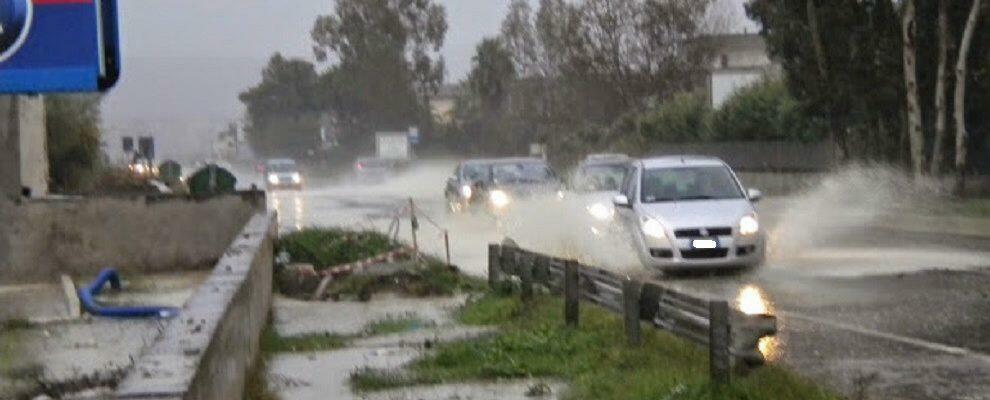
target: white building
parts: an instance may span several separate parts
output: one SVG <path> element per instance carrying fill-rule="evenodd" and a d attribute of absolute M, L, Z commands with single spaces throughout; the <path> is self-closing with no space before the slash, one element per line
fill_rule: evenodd
<path fill-rule="evenodd" d="M 759 35 L 754 33 L 739 33 L 708 36 L 715 44 L 715 58 L 709 78 L 709 85 L 710 101 L 713 108 L 718 108 L 739 89 L 752 84 L 769 75 L 779 74 L 779 67 L 770 59 L 764 39 Z"/>

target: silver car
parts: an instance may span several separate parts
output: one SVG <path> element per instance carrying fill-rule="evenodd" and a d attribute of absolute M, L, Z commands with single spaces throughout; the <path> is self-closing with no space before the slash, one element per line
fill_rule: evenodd
<path fill-rule="evenodd" d="M 757 189 L 745 190 L 736 175 L 726 163 L 716 158 L 679 156 L 643 159 L 632 163 L 632 170 L 623 184 L 621 192 L 613 200 L 619 217 L 633 237 L 633 244 L 643 264 L 648 267 L 664 271 L 680 271 L 747 268 L 761 265 L 765 257 L 765 237 L 753 204 L 763 196 Z"/>

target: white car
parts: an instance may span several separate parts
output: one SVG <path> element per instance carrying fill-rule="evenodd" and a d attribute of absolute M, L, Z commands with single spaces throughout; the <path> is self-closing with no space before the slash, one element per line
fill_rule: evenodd
<path fill-rule="evenodd" d="M 587 158 L 574 169 L 570 182 L 570 189 L 573 200 L 585 209 L 588 214 L 591 232 L 596 236 L 602 236 L 622 229 L 614 222 L 616 212 L 611 200 L 620 192 L 620 188 L 630 169 L 630 164 L 633 160 L 627 156 L 620 154 L 606 154 L 602 155 L 592 155 Z"/>
<path fill-rule="evenodd" d="M 761 199 L 762 194 L 756 189 L 745 190 L 736 175 L 726 163 L 716 158 L 680 156 L 643 159 L 632 163 L 632 170 L 623 184 L 621 191 L 613 200 L 618 216 L 631 234 L 637 254 L 645 266 L 662 271 L 676 271 L 740 269 L 758 266 L 764 262 L 766 239 L 753 204 Z"/>

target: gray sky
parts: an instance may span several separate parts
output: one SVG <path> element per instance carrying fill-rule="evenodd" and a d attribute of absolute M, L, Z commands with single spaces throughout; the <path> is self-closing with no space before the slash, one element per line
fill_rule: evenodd
<path fill-rule="evenodd" d="M 119 2 L 124 59 L 122 79 L 105 99 L 104 113 L 107 141 L 113 150 L 120 135 L 152 134 L 158 138 L 160 152 L 169 155 L 203 149 L 226 122 L 239 120 L 244 112 L 236 94 L 260 81 L 260 72 L 271 54 L 278 51 L 288 56 L 312 58 L 309 33 L 316 16 L 329 13 L 333 0 L 124 0 Z M 446 60 L 448 81 L 458 81 L 468 73 L 475 45 L 483 38 L 497 33 L 510 0 L 436 0 L 447 6 L 449 30 L 442 53 Z M 720 0 L 737 3 L 743 0 Z"/>

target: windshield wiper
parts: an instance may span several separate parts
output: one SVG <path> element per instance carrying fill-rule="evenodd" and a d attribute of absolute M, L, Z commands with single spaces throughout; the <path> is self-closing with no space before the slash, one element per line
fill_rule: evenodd
<path fill-rule="evenodd" d="M 691 196 L 681 197 L 677 199 L 680 200 L 689 201 L 692 200 L 709 200 L 716 199 L 716 197 L 712 196 L 702 195 L 699 195 L 695 196 Z"/>

